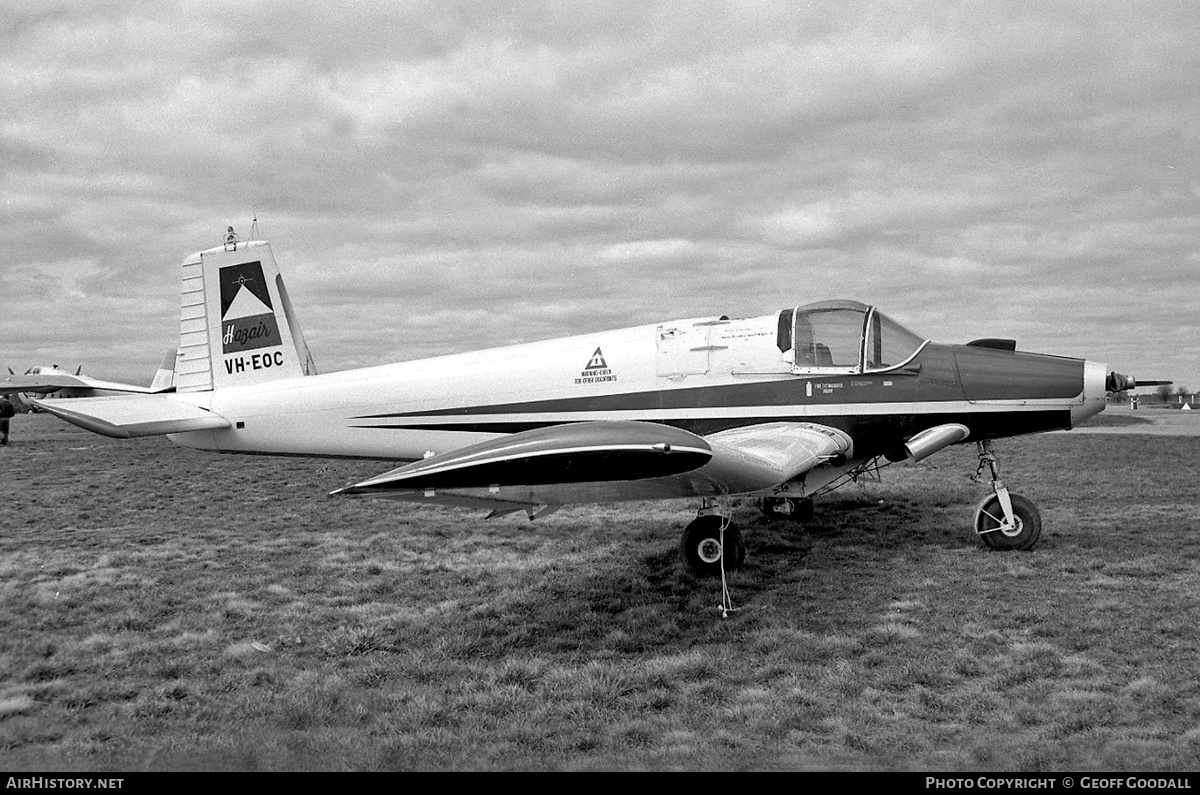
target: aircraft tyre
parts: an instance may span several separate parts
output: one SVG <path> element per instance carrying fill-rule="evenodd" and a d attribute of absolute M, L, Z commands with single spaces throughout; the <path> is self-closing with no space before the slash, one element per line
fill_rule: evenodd
<path fill-rule="evenodd" d="M 1042 526 L 1039 512 L 1031 501 L 1015 493 L 1010 495 L 1016 526 L 1008 531 L 997 529 L 1003 524 L 1003 510 L 998 496 L 993 494 L 982 502 L 976 510 L 975 519 L 975 530 L 989 548 L 1000 550 L 1029 550 L 1033 548 L 1040 536 Z"/>
<path fill-rule="evenodd" d="M 681 550 L 684 561 L 690 571 L 698 577 L 720 576 L 722 551 L 720 541 L 723 518 L 718 515 L 702 515 L 689 524 L 683 532 L 681 540 Z M 730 524 L 725 527 L 724 534 L 725 561 L 724 566 L 726 571 L 736 570 L 744 564 L 746 549 L 740 530 L 735 526 Z"/>
<path fill-rule="evenodd" d="M 788 497 L 763 497 L 760 507 L 763 513 L 771 519 L 786 519 L 803 523 L 813 520 L 814 506 L 812 499 L 795 499 Z"/>

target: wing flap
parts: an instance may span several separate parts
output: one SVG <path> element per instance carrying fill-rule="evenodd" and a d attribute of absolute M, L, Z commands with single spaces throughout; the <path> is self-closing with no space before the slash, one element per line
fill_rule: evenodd
<path fill-rule="evenodd" d="M 159 394 L 133 394 L 105 397 L 30 401 L 37 407 L 66 421 L 96 433 L 116 438 L 128 438 L 206 430 L 216 430 L 230 427 L 230 422 L 224 418 L 192 404 Z"/>

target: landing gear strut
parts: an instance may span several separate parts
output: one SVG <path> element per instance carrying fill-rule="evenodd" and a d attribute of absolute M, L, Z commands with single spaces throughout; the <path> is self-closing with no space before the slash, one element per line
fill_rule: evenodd
<path fill-rule="evenodd" d="M 1000 550 L 1028 550 L 1033 548 L 1040 536 L 1041 530 L 1040 514 L 1033 503 L 1022 496 L 1010 493 L 999 477 L 999 464 L 992 450 L 990 439 L 978 443 L 979 463 L 976 473 L 976 479 L 980 479 L 985 468 L 989 469 L 994 493 L 988 495 L 977 505 L 974 521 L 975 531 L 989 548 Z"/>

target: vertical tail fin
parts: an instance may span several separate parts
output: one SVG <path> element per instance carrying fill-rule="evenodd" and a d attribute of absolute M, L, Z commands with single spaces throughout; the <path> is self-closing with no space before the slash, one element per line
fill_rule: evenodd
<path fill-rule="evenodd" d="M 149 388 L 152 393 L 173 391 L 175 384 L 175 369 L 179 352 L 173 349 L 166 353 L 155 374 Z"/>
<path fill-rule="evenodd" d="M 175 365 L 175 384 L 178 392 L 205 391 L 231 386 L 249 385 L 315 374 L 310 352 L 294 314 L 269 244 L 265 241 L 234 242 L 196 254 L 182 263 L 181 334 L 178 358 Z"/>

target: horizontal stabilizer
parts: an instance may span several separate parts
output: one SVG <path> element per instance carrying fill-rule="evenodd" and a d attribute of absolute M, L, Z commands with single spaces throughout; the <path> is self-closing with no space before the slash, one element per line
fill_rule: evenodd
<path fill-rule="evenodd" d="M 194 405 L 163 395 L 146 394 L 88 398 L 32 401 L 37 407 L 66 421 L 96 433 L 116 438 L 127 438 L 229 428 L 229 420 Z"/>
<path fill-rule="evenodd" d="M 384 494 L 396 491 L 475 488 L 499 486 L 624 481 L 670 476 L 696 469 L 708 462 L 713 452 L 703 438 L 683 430 L 654 423 L 626 421 L 599 421 L 552 426 L 513 434 L 430 457 L 339 490 L 335 494 Z"/>

